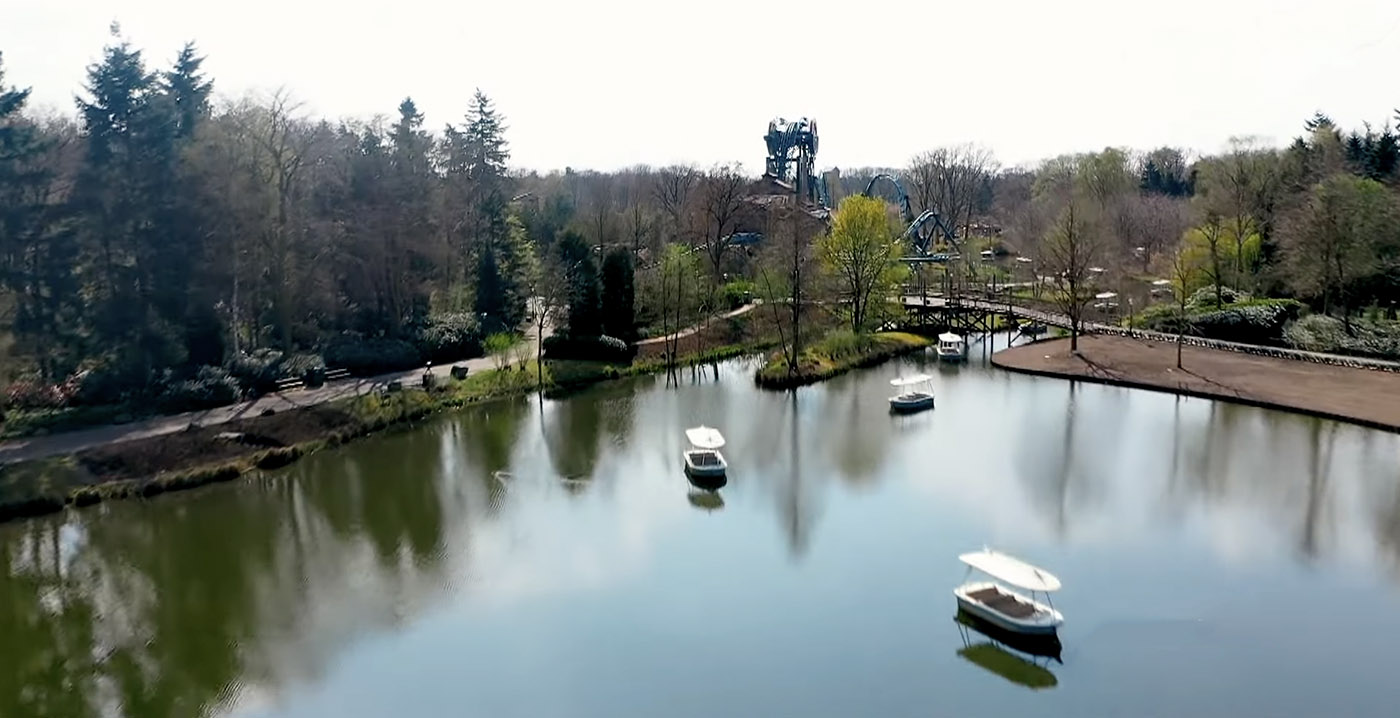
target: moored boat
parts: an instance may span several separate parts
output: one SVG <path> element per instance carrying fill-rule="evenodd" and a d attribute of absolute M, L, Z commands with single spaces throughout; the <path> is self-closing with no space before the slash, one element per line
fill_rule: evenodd
<path fill-rule="evenodd" d="M 947 332 L 939 335 L 936 350 L 938 357 L 944 361 L 960 361 L 964 358 L 966 351 L 966 342 L 962 336 L 951 332 Z"/>
<path fill-rule="evenodd" d="M 954 593 L 960 609 L 998 628 L 1015 633 L 1034 635 L 1054 634 L 1063 621 L 1063 615 L 1049 603 L 1049 593 L 1059 590 L 1061 586 L 1059 579 L 1050 573 L 1014 557 L 988 549 L 962 554 L 959 559 L 969 566 L 969 572 L 976 569 L 994 580 L 968 582 L 955 589 Z M 1017 592 L 1008 587 L 1015 587 L 1031 593 L 1029 597 Z M 1045 593 L 1045 603 L 1036 599 L 1036 593 Z"/>

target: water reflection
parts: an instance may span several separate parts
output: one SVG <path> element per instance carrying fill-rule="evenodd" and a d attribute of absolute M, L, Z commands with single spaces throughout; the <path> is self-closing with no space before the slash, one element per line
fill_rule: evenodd
<path fill-rule="evenodd" d="M 1007 632 L 960 610 L 955 617 L 963 647 L 956 652 L 960 657 L 977 666 L 1012 682 L 1034 690 L 1053 688 L 1058 685 L 1058 679 L 1048 666 L 1051 662 L 1060 663 L 1061 645 L 1057 637 L 1029 637 Z"/>
<path fill-rule="evenodd" d="M 1072 659 L 1052 670 L 1042 655 L 985 632 L 965 633 L 960 658 L 1049 696 L 1078 695 L 1064 715 L 1103 714 L 1087 696 L 1140 670 L 1103 625 L 1214 613 L 1220 624 L 1265 630 L 1279 615 L 1250 615 L 1232 598 L 1268 589 L 1291 621 L 1313 626 L 1295 637 L 1289 684 L 1342 683 L 1362 697 L 1385 649 L 1332 642 L 1333 632 L 1380 636 L 1400 625 L 1396 590 L 1375 579 L 1377 565 L 1400 575 L 1400 438 L 1308 418 L 1120 389 L 1006 376 L 973 364 L 937 374 L 938 408 L 914 417 L 892 417 L 885 411 L 892 365 L 789 393 L 755 392 L 748 363 L 736 362 L 677 378 L 623 381 L 560 400 L 525 399 L 478 406 L 420 427 L 317 455 L 280 472 L 226 486 L 0 526 L 0 716 L 360 716 L 407 708 L 407 714 L 655 714 L 673 704 L 633 705 L 599 687 L 653 685 L 656 700 L 677 695 L 679 665 L 695 659 L 733 662 L 736 687 L 675 714 L 724 713 L 738 695 L 759 713 L 848 714 L 861 711 L 843 696 L 905 696 L 893 714 L 924 698 L 958 700 L 963 673 L 915 675 L 931 646 L 948 646 L 955 629 L 926 610 L 957 578 L 929 570 L 929 562 L 985 542 L 1030 549 L 1065 577 Z M 724 430 L 732 476 L 722 488 L 685 482 L 679 461 L 683 428 L 703 423 Z M 1153 670 L 1189 674 L 1202 655 L 1258 656 L 1212 631 L 1182 638 L 1193 650 L 1147 657 Z M 461 679 L 448 668 L 479 674 L 474 702 L 424 697 Z M 725 625 L 694 628 L 674 614 L 699 615 L 717 604 L 731 607 Z M 1356 610 L 1327 617 L 1320 608 L 1342 598 Z M 1308 657 L 1343 652 L 1352 657 L 1340 665 Z M 1261 683 L 1243 680 L 1234 690 L 1265 691 Z M 1296 711 L 1280 699 L 1260 712 Z"/>

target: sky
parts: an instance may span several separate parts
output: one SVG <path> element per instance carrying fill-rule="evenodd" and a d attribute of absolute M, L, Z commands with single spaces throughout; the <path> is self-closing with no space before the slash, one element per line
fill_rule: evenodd
<path fill-rule="evenodd" d="M 88 65 L 99 59 L 113 20 L 153 66 L 166 67 L 186 40 L 196 41 L 219 95 L 228 99 L 285 87 L 313 114 L 339 119 L 392 115 L 404 96 L 412 96 L 433 130 L 461 121 L 476 87 L 490 96 L 507 119 L 513 166 L 529 169 L 614 169 L 635 164 L 738 162 L 755 174 L 762 169 L 766 126 L 773 117 L 816 119 L 821 167 L 904 166 L 916 152 L 970 141 L 990 148 L 1004 166 L 1029 165 L 1045 157 L 1117 146 L 1144 149 L 1168 144 L 1203 153 L 1221 150 L 1232 135 L 1253 135 L 1284 145 L 1317 109 L 1347 128 L 1393 121 L 1400 95 L 1400 5 L 1394 0 L 1177 0 L 1152 4 L 1133 0 L 1027 0 L 840 2 L 537 0 L 383 2 L 287 0 L 8 0 L 0 22 L 0 46 L 8 84 L 32 88 L 35 108 L 71 113 Z"/>

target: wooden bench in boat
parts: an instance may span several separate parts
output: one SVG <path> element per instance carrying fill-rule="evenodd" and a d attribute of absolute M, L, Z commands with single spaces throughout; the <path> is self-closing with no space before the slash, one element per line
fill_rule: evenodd
<path fill-rule="evenodd" d="M 1028 618 L 1036 614 L 1036 609 L 1031 605 L 1011 595 L 1003 593 L 993 586 L 966 594 L 971 598 L 1005 615 L 1017 618 Z"/>

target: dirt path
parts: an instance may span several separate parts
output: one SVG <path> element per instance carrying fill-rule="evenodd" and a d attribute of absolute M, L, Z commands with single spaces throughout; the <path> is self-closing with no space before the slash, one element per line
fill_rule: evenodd
<path fill-rule="evenodd" d="M 1079 355 L 1070 354 L 1068 338 L 1038 342 L 998 352 L 991 359 L 995 366 L 1022 372 L 1160 390 L 1295 411 L 1400 432 L 1400 373 L 1345 367 L 1185 346 L 1182 369 L 1177 369 L 1175 343 L 1139 340 L 1115 336 L 1087 336 L 1079 338 Z"/>
<path fill-rule="evenodd" d="M 182 431 L 190 425 L 207 426 L 220 424 L 243 418 L 255 417 L 267 410 L 281 412 L 369 393 L 395 380 L 402 381 L 405 386 L 419 386 L 424 369 L 420 368 L 362 379 L 349 379 L 330 383 L 318 389 L 302 389 L 270 394 L 254 400 L 212 409 L 158 417 L 126 424 L 108 425 L 43 436 L 28 437 L 0 442 L 0 464 L 73 453 L 101 445 L 151 437 Z M 433 373 L 441 379 L 448 378 L 452 365 L 466 365 L 472 373 L 495 368 L 494 360 L 489 357 L 481 357 L 449 365 L 432 366 Z M 536 337 L 531 333 L 524 339 L 530 347 L 529 356 L 534 359 Z"/>
<path fill-rule="evenodd" d="M 650 338 L 636 343 L 638 348 L 661 344 L 672 339 L 680 340 L 693 335 L 712 325 L 714 322 L 743 315 L 757 307 L 758 303 L 754 302 L 713 318 L 708 321 L 700 323 L 666 336 Z"/>

